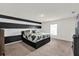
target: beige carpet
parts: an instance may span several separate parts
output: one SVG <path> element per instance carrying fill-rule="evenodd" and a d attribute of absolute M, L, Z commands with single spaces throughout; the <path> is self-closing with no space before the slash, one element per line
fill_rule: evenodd
<path fill-rule="evenodd" d="M 18 43 L 5 46 L 6 57 L 7 56 L 27 56 L 25 55 L 30 56 L 73 56 L 72 46 L 71 48 L 72 44 L 72 42 L 65 41 L 61 40 L 53 39 L 55 40 L 52 40 L 47 44 L 43 46 L 38 49 L 36 49 L 36 50 L 28 45 L 27 45 L 22 42 Z"/>
<path fill-rule="evenodd" d="M 70 42 L 59 40 L 52 40 L 51 42 L 47 44 L 33 52 L 28 55 L 31 56 L 73 56 L 73 52 L 71 47 L 72 45 L 72 43 Z"/>
<path fill-rule="evenodd" d="M 9 45 L 5 45 L 5 55 L 8 56 L 25 56 L 35 50 L 35 49 L 30 46 L 23 43 L 24 42 L 21 42 L 17 43 Z"/>

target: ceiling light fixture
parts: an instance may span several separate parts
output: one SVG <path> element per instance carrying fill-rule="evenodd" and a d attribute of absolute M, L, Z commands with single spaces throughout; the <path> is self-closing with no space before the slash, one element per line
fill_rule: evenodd
<path fill-rule="evenodd" d="M 40 17 L 42 18 L 46 15 L 43 14 L 41 14 Z"/>

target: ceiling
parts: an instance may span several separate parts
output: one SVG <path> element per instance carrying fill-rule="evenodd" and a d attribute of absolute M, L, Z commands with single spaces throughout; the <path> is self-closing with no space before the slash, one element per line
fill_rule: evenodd
<path fill-rule="evenodd" d="M 32 3 L 6 3 L 8 4 L 4 3 L 5 4 L 1 3 L 0 4 L 0 14 L 6 15 L 13 16 L 26 19 L 37 21 L 42 22 L 49 21 L 53 20 L 51 21 L 56 20 L 63 18 L 69 17 L 73 16 L 72 11 L 76 11 L 76 13 L 79 13 L 79 4 L 77 3 L 34 3 L 36 4 Z"/>

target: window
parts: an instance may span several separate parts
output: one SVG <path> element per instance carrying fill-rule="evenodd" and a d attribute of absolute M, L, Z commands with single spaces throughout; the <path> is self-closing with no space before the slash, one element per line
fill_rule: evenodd
<path fill-rule="evenodd" d="M 50 31 L 51 35 L 57 35 L 57 24 L 51 24 L 50 27 Z"/>

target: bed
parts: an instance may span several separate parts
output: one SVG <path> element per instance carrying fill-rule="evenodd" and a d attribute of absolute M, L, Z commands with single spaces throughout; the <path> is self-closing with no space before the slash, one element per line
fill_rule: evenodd
<path fill-rule="evenodd" d="M 35 30 L 25 30 L 27 31 L 22 31 L 22 36 L 21 34 L 22 40 L 23 42 L 31 46 L 36 49 L 44 45 L 50 41 L 50 37 L 49 33 L 40 33 L 39 31 Z"/>

